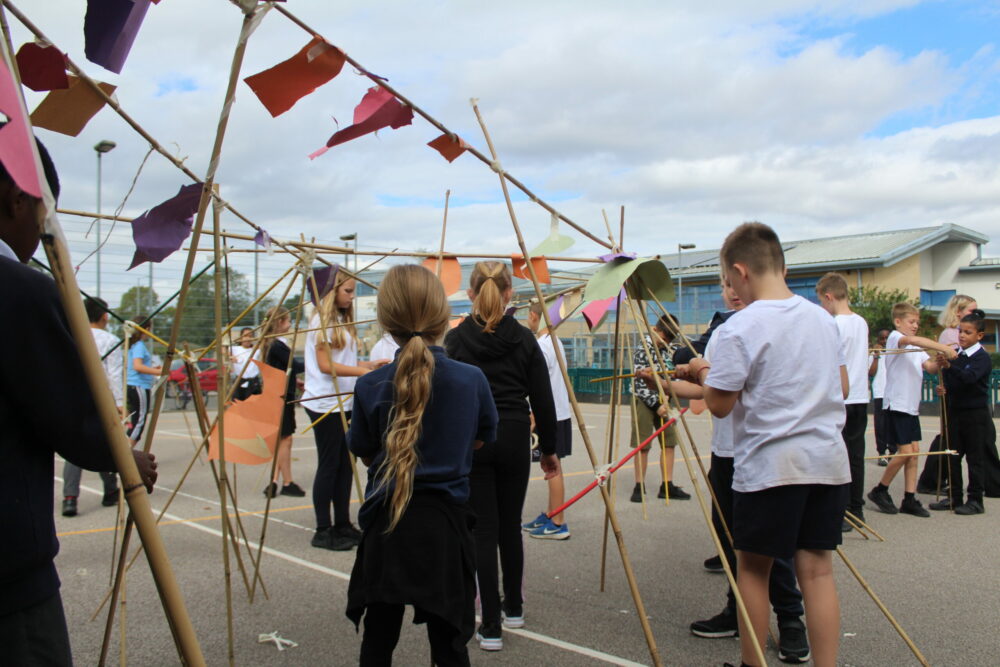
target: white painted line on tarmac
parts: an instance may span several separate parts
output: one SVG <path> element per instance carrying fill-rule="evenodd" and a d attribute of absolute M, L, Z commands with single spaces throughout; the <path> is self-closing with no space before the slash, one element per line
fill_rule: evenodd
<path fill-rule="evenodd" d="M 221 503 L 216 499 L 209 498 L 198 496 L 181 491 L 177 491 L 175 495 L 202 502 L 208 503 L 221 508 Z M 272 513 L 267 521 L 285 525 L 301 529 L 313 533 L 314 529 L 301 524 L 296 523 L 276 518 Z M 254 512 L 251 514 L 245 514 L 245 517 L 258 517 L 263 519 L 263 510 L 252 510 L 245 507 L 238 507 L 236 508 L 240 513 Z M 175 492 L 172 488 L 160 485 L 157 485 L 153 491 L 163 491 L 169 493 Z M 164 517 L 168 516 L 165 513 Z"/>
<path fill-rule="evenodd" d="M 551 646 L 610 663 L 627 667 L 645 667 L 642 664 L 589 648 L 523 629 L 514 629 L 504 628 L 503 632 L 525 637 Z"/>

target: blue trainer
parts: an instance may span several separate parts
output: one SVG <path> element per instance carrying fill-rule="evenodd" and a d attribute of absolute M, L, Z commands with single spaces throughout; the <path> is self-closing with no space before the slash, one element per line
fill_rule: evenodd
<path fill-rule="evenodd" d="M 570 538 L 570 532 L 566 523 L 557 526 L 549 518 L 546 523 L 540 526 L 529 533 L 530 537 L 540 539 L 545 539 L 564 540 Z"/>
<path fill-rule="evenodd" d="M 522 530 L 529 533 L 544 525 L 550 521 L 546 513 L 544 511 L 532 521 L 522 524 Z"/>

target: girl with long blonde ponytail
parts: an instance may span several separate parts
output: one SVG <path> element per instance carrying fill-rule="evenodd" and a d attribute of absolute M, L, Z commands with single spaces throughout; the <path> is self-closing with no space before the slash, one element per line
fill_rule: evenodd
<path fill-rule="evenodd" d="M 433 273 L 416 264 L 390 268 L 378 289 L 377 316 L 380 326 L 401 346 L 394 362 L 359 378 L 355 387 L 353 418 L 348 435 L 349 449 L 368 466 L 367 496 L 357 518 L 363 532 L 349 587 L 347 615 L 357 624 L 366 619 L 359 664 L 389 664 L 398 637 L 405 603 L 416 607 L 415 622 L 427 622 L 433 663 L 444 665 L 469 664 L 465 645 L 474 632 L 475 558 L 468 505 L 473 450 L 495 437 L 497 416 L 486 377 L 476 368 L 448 359 L 439 344 L 448 326 L 450 309 L 441 283 Z"/>

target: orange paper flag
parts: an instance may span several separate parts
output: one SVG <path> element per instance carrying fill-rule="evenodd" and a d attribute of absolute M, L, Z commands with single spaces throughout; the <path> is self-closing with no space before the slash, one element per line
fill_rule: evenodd
<path fill-rule="evenodd" d="M 548 269 L 545 257 L 532 257 L 531 261 L 534 268 L 535 275 L 540 283 L 550 284 L 551 280 Z M 522 255 L 516 254 L 512 256 L 512 272 L 514 276 L 527 280 L 531 280 L 530 274 L 526 271 L 527 265 Z"/>
<path fill-rule="evenodd" d="M 283 393 L 286 387 L 286 372 L 255 360 L 254 364 L 259 368 L 262 382 L 262 393 L 251 396 L 243 401 L 235 401 L 226 408 L 224 418 L 225 458 L 227 462 L 255 465 L 271 462 L 277 440 L 279 424 L 284 407 Z M 215 460 L 219 458 L 218 427 L 210 435 L 208 459 Z"/>
<path fill-rule="evenodd" d="M 314 37 L 310 42 L 291 58 L 257 74 L 247 77 L 245 81 L 272 115 L 276 117 L 288 110 L 300 99 L 334 78 L 339 74 L 345 62 L 345 56 L 339 49 L 327 43 L 320 37 Z"/>
<path fill-rule="evenodd" d="M 434 257 L 429 257 L 425 259 L 422 265 L 433 273 L 438 275 L 444 286 L 446 295 L 450 296 L 459 290 L 461 286 L 461 267 L 457 258 L 445 256 L 441 260 L 441 264 L 440 273 L 438 273 L 438 258 Z"/>
<path fill-rule="evenodd" d="M 30 116 L 31 125 L 75 137 L 81 132 L 89 121 L 105 104 L 105 100 L 77 77 L 68 74 L 69 88 L 50 91 Z M 109 97 L 117 87 L 107 83 L 98 83 L 99 86 Z"/>
<path fill-rule="evenodd" d="M 427 144 L 429 147 L 433 148 L 441 154 L 447 161 L 452 162 L 469 148 L 467 143 L 456 135 L 454 139 L 447 134 L 443 134 L 438 137 Z"/>

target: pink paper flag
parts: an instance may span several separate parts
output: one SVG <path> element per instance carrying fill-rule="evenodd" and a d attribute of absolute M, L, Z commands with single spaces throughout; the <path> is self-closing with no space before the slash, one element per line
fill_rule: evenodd
<path fill-rule="evenodd" d="M 389 92 L 380 86 L 376 86 L 369 89 L 354 111 L 354 124 L 335 133 L 327 142 L 325 147 L 308 156 L 312 159 L 325 153 L 327 149 L 376 131 L 385 127 L 395 129 L 412 123 L 413 113 L 412 108 L 403 104 Z"/>
<path fill-rule="evenodd" d="M 33 138 L 22 107 L 17 86 L 11 73 L 5 63 L 0 63 L 0 111 L 10 119 L 0 130 L 0 160 L 18 187 L 29 195 L 38 198 L 42 198 L 42 189 L 35 163 L 33 148 Z"/>
<path fill-rule="evenodd" d="M 601 325 L 609 312 L 616 311 L 618 307 L 617 300 L 626 298 L 623 290 L 617 296 L 591 302 L 582 309 L 583 316 L 590 330 L 592 331 Z"/>

